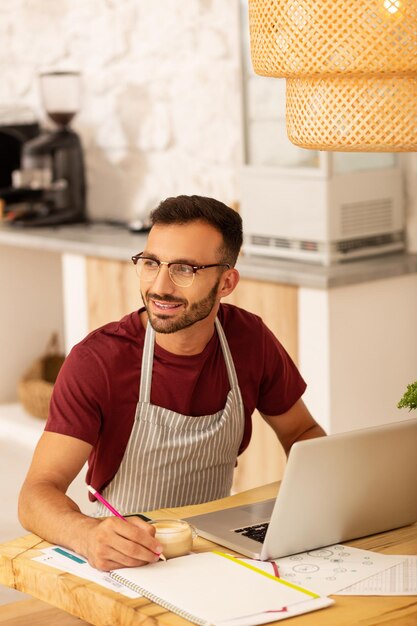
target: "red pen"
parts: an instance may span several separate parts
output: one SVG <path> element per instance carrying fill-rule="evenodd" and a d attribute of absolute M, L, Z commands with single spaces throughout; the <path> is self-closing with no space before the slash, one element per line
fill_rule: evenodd
<path fill-rule="evenodd" d="M 95 497 L 98 500 L 114 515 L 122 520 L 127 521 L 126 518 L 121 515 L 103 496 L 96 490 L 90 485 L 88 485 L 88 489 Z M 161 553 L 156 555 L 162 560 L 166 561 L 165 556 Z"/>

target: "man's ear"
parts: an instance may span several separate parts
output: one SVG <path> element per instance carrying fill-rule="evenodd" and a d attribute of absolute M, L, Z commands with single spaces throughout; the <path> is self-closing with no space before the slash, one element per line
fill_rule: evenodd
<path fill-rule="evenodd" d="M 220 283 L 218 292 L 218 296 L 221 298 L 228 296 L 229 294 L 233 292 L 239 281 L 240 277 L 239 272 L 234 268 L 225 271 L 222 276 Z"/>

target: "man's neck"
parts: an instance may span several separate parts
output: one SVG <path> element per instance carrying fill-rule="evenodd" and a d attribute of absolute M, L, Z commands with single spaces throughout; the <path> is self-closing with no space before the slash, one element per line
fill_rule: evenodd
<path fill-rule="evenodd" d="M 156 344 L 165 350 L 173 354 L 188 356 L 199 354 L 202 352 L 212 337 L 214 332 L 214 322 L 217 311 L 211 314 L 206 318 L 188 327 L 174 333 L 155 333 L 155 340 Z M 148 319 L 146 310 L 141 313 L 141 321 L 146 330 Z"/>

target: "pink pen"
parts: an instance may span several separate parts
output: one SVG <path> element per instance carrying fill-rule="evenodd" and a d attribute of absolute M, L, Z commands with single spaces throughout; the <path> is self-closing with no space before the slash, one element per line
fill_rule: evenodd
<path fill-rule="evenodd" d="M 100 501 L 112 514 L 125 521 L 127 521 L 103 496 L 96 490 L 90 485 L 88 485 L 88 490 L 94 495 L 96 499 Z M 166 561 L 166 559 L 162 553 L 157 554 L 161 560 Z"/>
<path fill-rule="evenodd" d="M 103 496 L 102 495 L 90 485 L 88 485 L 88 490 L 94 495 L 96 499 L 100 501 L 112 514 L 125 521 L 127 521 Z"/>

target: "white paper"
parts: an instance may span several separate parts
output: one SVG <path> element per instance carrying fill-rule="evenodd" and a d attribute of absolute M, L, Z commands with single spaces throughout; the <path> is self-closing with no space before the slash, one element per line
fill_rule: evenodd
<path fill-rule="evenodd" d="M 296 613 L 289 614 L 288 609 L 279 612 L 267 613 L 256 614 L 223 621 L 214 622 L 212 625 L 208 621 L 206 626 L 255 626 L 278 621 L 291 617 Z"/>
<path fill-rule="evenodd" d="M 403 562 L 406 557 L 387 555 L 337 544 L 332 546 L 287 557 L 276 559 L 280 578 L 309 589 L 321 595 L 330 595 L 395 565 Z M 272 563 L 245 559 L 268 572 L 273 574 Z"/>
<path fill-rule="evenodd" d="M 71 550 L 57 546 L 42 549 L 42 555 L 34 558 L 33 560 L 38 562 L 43 563 L 55 568 L 78 576 L 85 579 L 96 583 L 106 588 L 130 598 L 139 598 L 140 594 L 127 588 L 110 577 L 108 572 L 104 572 L 91 567 L 85 559 Z"/>
<path fill-rule="evenodd" d="M 339 595 L 391 595 L 396 596 L 413 595 L 417 595 L 417 556 L 407 556 L 403 562 L 382 572 L 363 580 L 356 584 L 338 592 Z"/>
<path fill-rule="evenodd" d="M 213 626 L 254 626 L 267 623 L 279 621 L 285 619 L 331 606 L 334 602 L 332 599 L 320 597 L 322 598 L 312 599 L 305 602 L 301 602 L 287 607 L 283 610 L 279 612 L 272 612 L 269 614 L 264 613 L 256 615 L 241 617 L 223 622 L 218 622 Z"/>
<path fill-rule="evenodd" d="M 170 559 L 166 563 L 158 562 L 142 568 L 124 568 L 112 571 L 112 575 L 125 580 L 127 585 L 135 585 L 144 595 L 160 605 L 193 621 L 192 616 L 196 619 L 203 620 L 210 624 L 240 626 L 264 623 L 291 616 L 284 608 L 299 604 L 300 612 L 306 612 L 319 606 L 314 602 L 310 605 L 310 600 L 323 600 L 321 606 L 329 606 L 333 601 L 327 598 L 317 598 L 317 595 L 258 571 L 254 571 L 239 561 L 216 552 L 206 552 Z"/>

